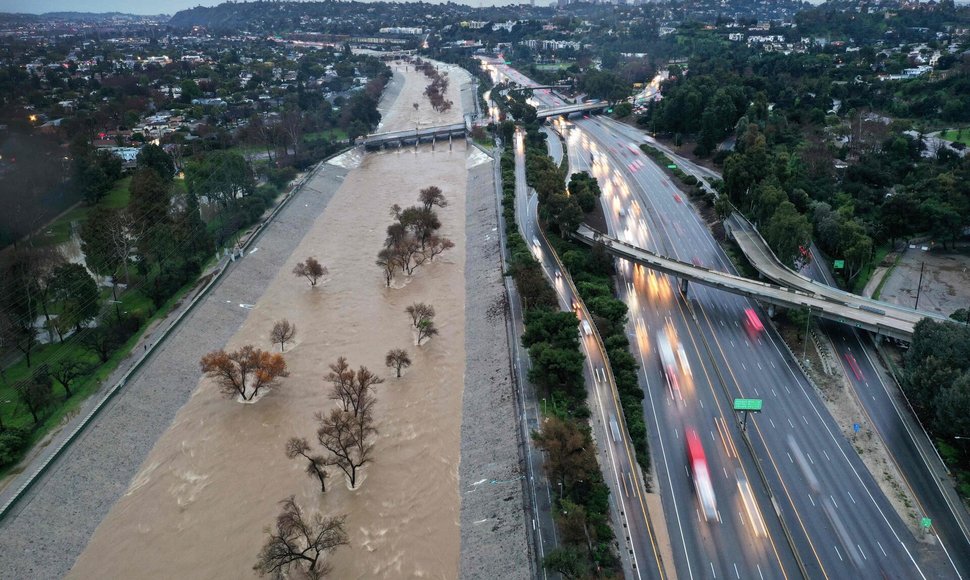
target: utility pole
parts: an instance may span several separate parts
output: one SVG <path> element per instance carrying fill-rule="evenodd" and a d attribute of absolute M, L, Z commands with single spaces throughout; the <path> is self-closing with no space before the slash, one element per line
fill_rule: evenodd
<path fill-rule="evenodd" d="M 916 302 L 914 308 L 918 310 L 918 306 L 920 295 L 923 276 L 924 270 L 925 262 L 921 262 L 921 267 L 920 274 L 917 291 Z"/>

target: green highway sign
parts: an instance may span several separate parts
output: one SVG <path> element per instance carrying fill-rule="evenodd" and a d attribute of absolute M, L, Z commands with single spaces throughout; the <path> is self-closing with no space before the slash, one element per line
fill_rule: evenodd
<path fill-rule="evenodd" d="M 667 165 L 667 168 L 672 169 L 676 169 L 677 167 L 677 165 L 675 164 L 671 164 Z"/>
<path fill-rule="evenodd" d="M 845 265 L 845 261 L 843 260 L 835 260 L 833 264 L 834 269 L 843 269 Z"/>
<path fill-rule="evenodd" d="M 734 401 L 734 411 L 742 411 L 761 412 L 763 404 L 763 399 L 748 399 L 736 398 Z"/>
<path fill-rule="evenodd" d="M 923 517 L 921 520 L 921 526 L 925 529 L 929 529 L 931 526 L 931 519 L 927 517 Z"/>

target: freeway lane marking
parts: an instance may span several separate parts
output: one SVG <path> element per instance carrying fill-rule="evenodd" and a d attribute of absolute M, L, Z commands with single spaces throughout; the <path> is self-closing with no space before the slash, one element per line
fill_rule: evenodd
<path fill-rule="evenodd" d="M 840 552 L 837 546 L 834 546 L 836 552 L 840 560 L 840 561 L 844 561 Z"/>
<path fill-rule="evenodd" d="M 889 556 L 887 554 L 881 545 L 881 543 L 877 540 L 876 542 L 878 546 L 882 552 L 885 558 Z"/>
<path fill-rule="evenodd" d="M 772 419 L 770 418 L 769 417 L 769 421 L 774 429 L 775 428 L 776 428 L 775 424 L 774 424 Z"/>
<path fill-rule="evenodd" d="M 808 495 L 808 496 L 810 500 L 811 504 L 812 502 L 813 507 L 817 507 L 811 494 Z"/>
<path fill-rule="evenodd" d="M 823 448 L 822 451 L 828 461 L 832 461 L 831 460 L 827 453 Z"/>
<path fill-rule="evenodd" d="M 865 560 L 869 560 L 868 559 L 865 553 L 861 547 L 861 545 L 857 544 L 857 549 L 858 547 L 859 551 Z"/>
<path fill-rule="evenodd" d="M 847 493 L 851 501 L 855 504 L 856 502 L 853 497 L 851 493 L 847 489 Z"/>

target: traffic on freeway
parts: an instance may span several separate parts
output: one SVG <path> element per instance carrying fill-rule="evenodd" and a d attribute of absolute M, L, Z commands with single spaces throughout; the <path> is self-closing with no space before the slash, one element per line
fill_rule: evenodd
<path fill-rule="evenodd" d="M 822 403 L 755 302 L 693 285 L 686 300 L 669 279 L 629 264 L 618 265 L 630 311 L 631 331 L 641 352 L 641 377 L 647 394 L 644 411 L 651 428 L 654 473 L 662 493 L 678 569 L 682 577 L 796 577 L 802 567 L 809 577 L 875 577 L 904 578 L 959 577 L 942 545 L 916 541 L 910 524 L 900 518 Z M 568 143 L 571 171 L 588 170 L 600 181 L 611 236 L 681 260 L 728 272 L 735 271 L 695 212 L 661 170 L 642 154 L 617 123 L 602 118 L 557 122 Z M 751 443 L 774 501 L 766 499 L 763 484 L 722 464 L 730 458 L 742 469 L 751 461 L 745 454 L 729 402 L 734 398 L 763 398 L 765 412 L 747 421 Z M 688 427 L 700 434 L 720 516 L 713 526 L 703 518 L 696 483 L 692 482 L 685 436 Z M 765 550 L 752 554 L 758 527 L 750 524 L 749 506 L 757 507 L 767 528 Z M 533 94 L 538 106 L 555 106 L 564 100 L 540 89 Z M 729 535 L 710 532 L 728 521 L 745 527 Z M 727 497 L 734 497 L 738 508 L 729 520 L 723 507 Z M 744 538 L 734 550 L 718 543 L 730 535 Z M 780 531 L 775 505 L 786 523 L 790 540 Z M 670 386 L 673 375 L 685 403 L 679 403 Z M 687 411 L 696 415 L 678 425 L 672 419 Z M 668 340 L 672 357 L 652 342 Z M 680 347 L 691 371 L 689 376 L 679 359 Z M 526 86 L 530 82 L 519 74 L 516 80 Z M 796 553 L 800 566 L 791 565 Z"/>
<path fill-rule="evenodd" d="M 580 343 L 587 360 L 585 372 L 591 402 L 590 407 L 596 418 L 593 422 L 595 438 L 600 448 L 600 459 L 604 472 L 604 477 L 611 489 L 611 504 L 614 520 L 621 524 L 616 534 L 622 549 L 621 557 L 629 574 L 636 578 L 664 578 L 665 574 L 656 540 L 653 534 L 643 493 L 644 489 L 638 467 L 624 427 L 620 425 L 622 414 L 617 396 L 610 382 L 604 354 L 582 309 L 577 309 L 578 298 L 564 276 L 560 265 L 539 226 L 537 209 L 538 197 L 526 186 L 523 134 L 517 133 L 514 142 L 516 186 L 516 220 L 524 239 L 528 240 L 533 253 L 556 291 L 562 310 L 574 310 L 579 318 Z"/>

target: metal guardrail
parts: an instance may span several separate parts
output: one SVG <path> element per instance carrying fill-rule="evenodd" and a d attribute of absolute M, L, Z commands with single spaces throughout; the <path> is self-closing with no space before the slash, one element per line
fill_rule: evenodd
<path fill-rule="evenodd" d="M 71 431 L 43 461 L 40 465 L 0 508 L 0 523 L 8 515 L 15 504 L 33 487 L 55 462 L 126 385 L 128 380 L 132 378 L 153 355 L 156 348 L 163 344 L 184 319 L 224 276 L 233 262 L 228 260 L 190 302 L 186 308 L 175 318 L 154 342 L 122 376 L 95 406 Z M 315 168 L 306 175 L 302 181 L 291 189 L 284 199 L 280 201 L 274 209 L 250 234 L 247 240 L 240 248 L 243 252 L 261 235 L 265 228 L 306 184 L 330 160 L 350 149 L 346 148 L 319 162 Z"/>

